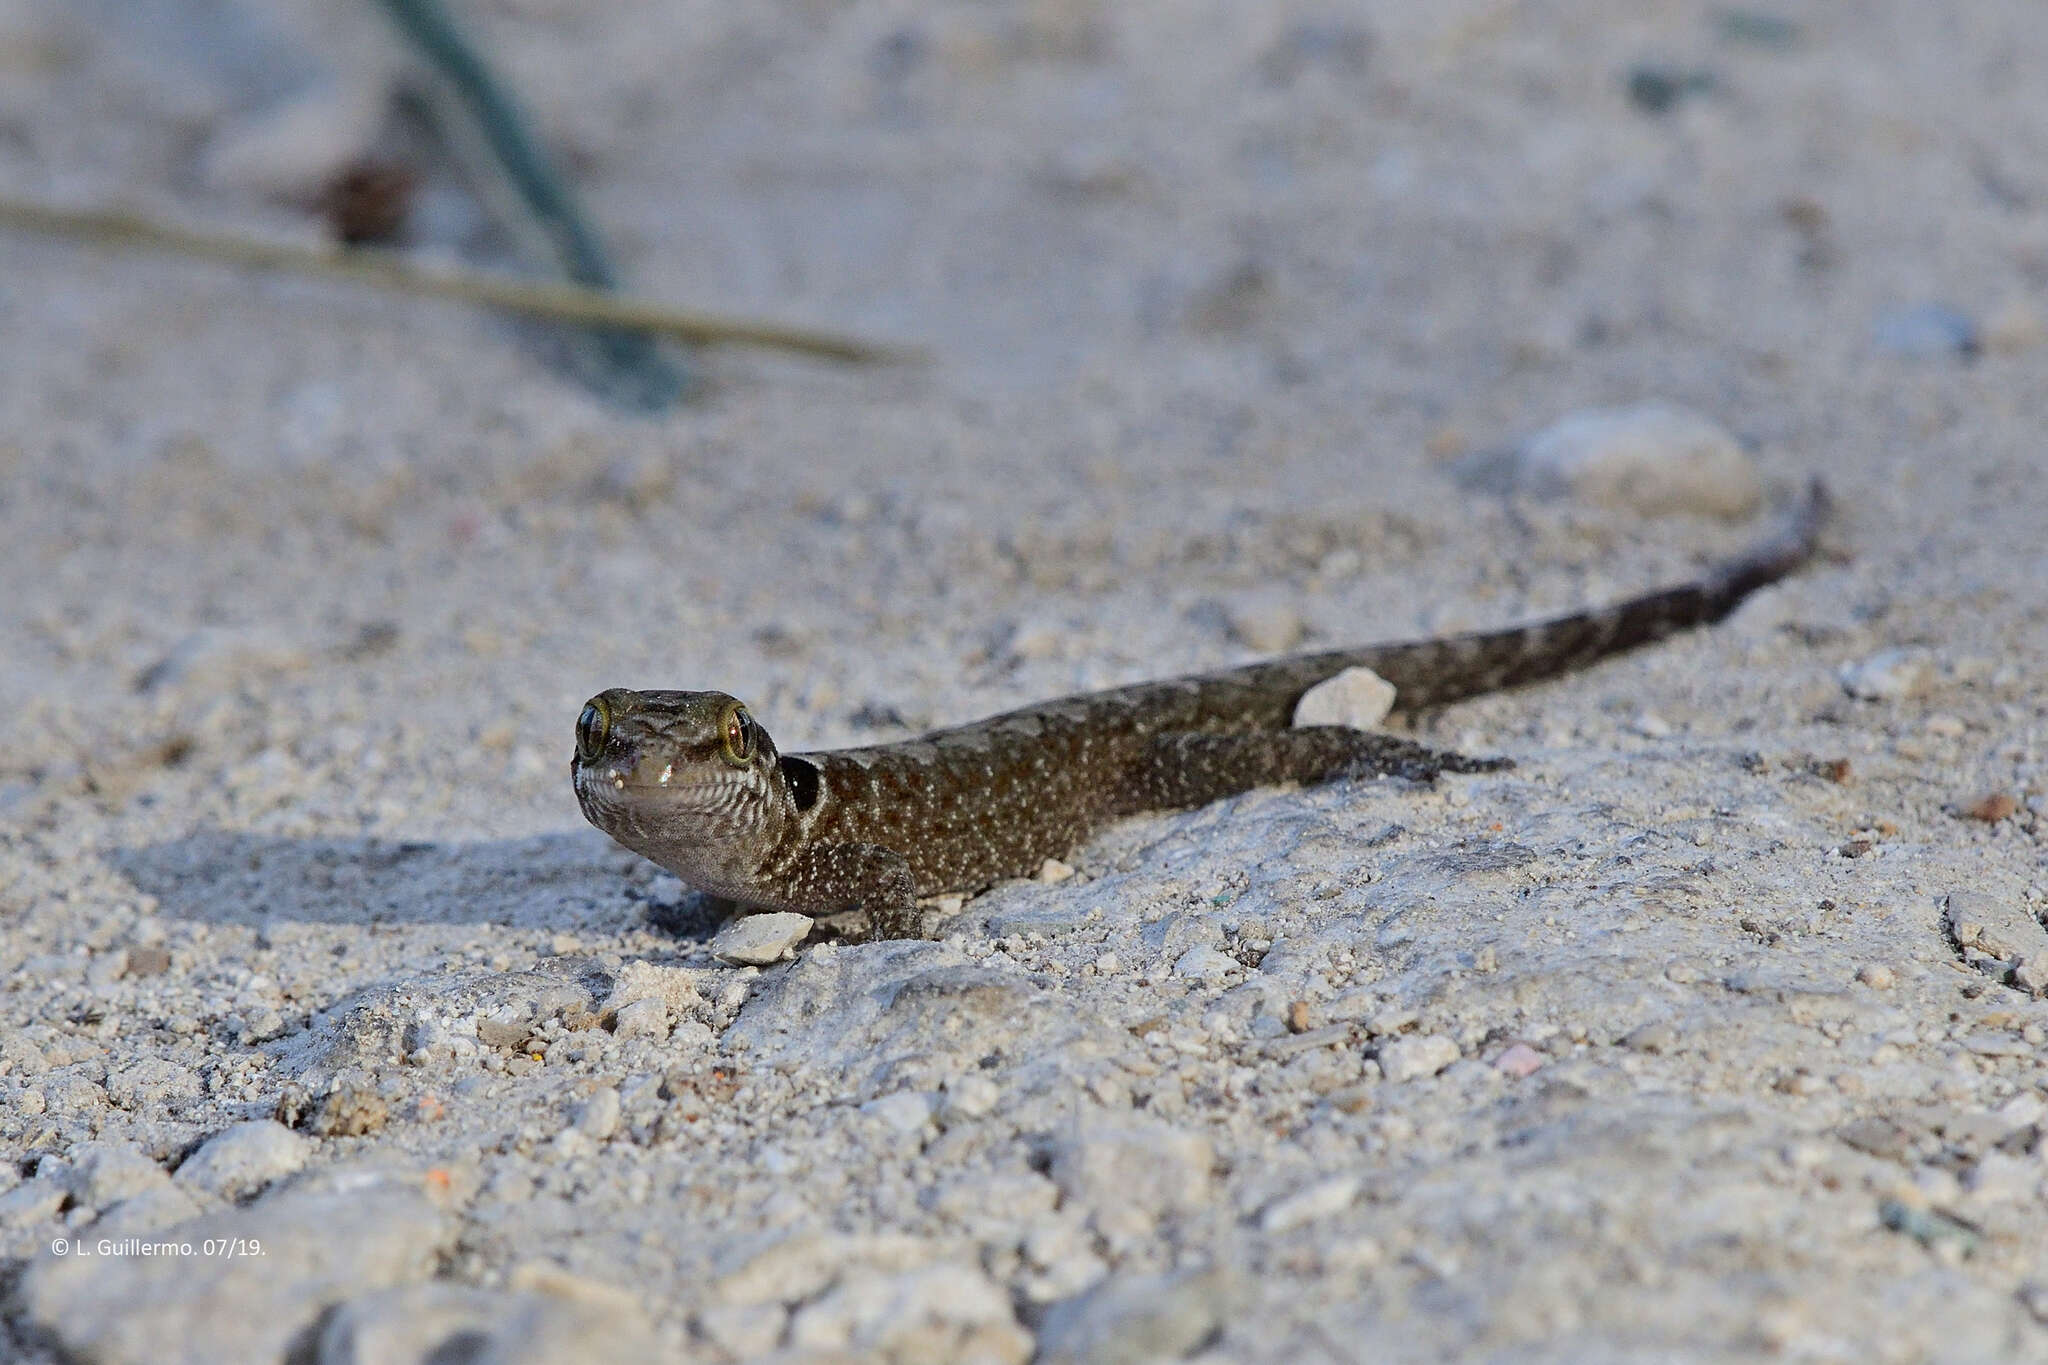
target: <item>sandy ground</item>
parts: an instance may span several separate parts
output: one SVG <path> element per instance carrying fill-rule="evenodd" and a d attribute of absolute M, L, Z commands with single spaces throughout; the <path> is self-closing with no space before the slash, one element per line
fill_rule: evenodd
<path fill-rule="evenodd" d="M 861 372 L 732 352 L 705 357 L 702 400 L 653 421 L 615 413 L 548 369 L 525 330 L 470 310 L 8 235 L 0 250 L 0 1355 L 42 1359 L 576 1359 L 647 1343 L 680 1358 L 1383 1360 L 1989 1360 L 2048 1356 L 2048 1042 L 2044 738 L 2048 227 L 2048 9 L 2034 3 L 1785 5 L 1790 39 L 1697 3 L 653 3 L 481 0 L 462 6 L 518 80 L 645 293 L 926 342 L 929 367 Z M 1004 885 L 970 902 L 939 942 L 817 947 L 762 971 L 714 962 L 697 901 L 581 824 L 565 772 L 577 706 L 604 685 L 715 686 L 744 697 L 785 748 L 882 739 L 1069 690 L 1241 659 L 1272 634 L 1323 644 L 1490 625 L 1676 578 L 1756 528 L 1474 492 L 1455 469 L 1581 408 L 1653 398 L 1687 405 L 1736 431 L 1775 491 L 1822 472 L 1839 492 L 1838 555 L 1706 632 L 1563 682 L 1422 719 L 1425 735 L 1520 761 L 1485 777 L 1270 792 L 1122 826 L 1076 854 L 1071 880 Z M 205 179 L 203 154 L 258 103 L 229 43 L 175 51 L 149 23 L 66 22 L 29 0 L 0 12 L 0 183 L 14 193 L 134 197 L 258 231 L 291 228 L 287 210 Z M 391 58 L 361 14 L 306 2 L 264 11 L 307 69 L 373 87 Z M 1660 115 L 1630 100 L 1628 73 L 1645 62 L 1712 76 Z M 1891 649 L 1924 650 L 1879 699 L 1849 696 L 1837 673 Z M 121 1237 L 194 1245 L 191 1254 L 53 1255 Z M 1928 342 L 1900 309 L 1951 308 Z"/>

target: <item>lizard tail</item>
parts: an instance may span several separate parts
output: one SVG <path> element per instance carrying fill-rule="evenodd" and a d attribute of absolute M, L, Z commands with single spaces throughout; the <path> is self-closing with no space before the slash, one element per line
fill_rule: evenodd
<path fill-rule="evenodd" d="M 1774 535 L 1689 582 L 1608 605 L 1522 625 L 1413 642 L 1393 643 L 1279 659 L 1238 670 L 1235 680 L 1283 706 L 1287 716 L 1306 689 L 1349 667 L 1369 667 L 1396 687 L 1398 708 L 1407 711 L 1446 704 L 1469 696 L 1526 685 L 1582 668 L 1604 657 L 1657 641 L 1677 632 L 1722 620 L 1750 593 L 1790 574 L 1812 559 L 1832 505 L 1824 484 L 1813 479 L 1789 523 Z"/>

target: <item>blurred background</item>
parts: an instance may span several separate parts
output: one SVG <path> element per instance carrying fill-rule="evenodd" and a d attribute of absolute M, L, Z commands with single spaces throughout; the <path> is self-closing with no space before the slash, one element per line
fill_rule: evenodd
<path fill-rule="evenodd" d="M 785 742 L 832 741 L 969 715 L 1026 696 L 1310 642 L 1468 626 L 1619 587 L 1599 574 L 1667 575 L 1744 533 L 1712 519 L 1636 524 L 1562 505 L 1475 500 L 1471 470 L 1573 413 L 1656 400 L 1706 415 L 1776 489 L 1814 469 L 1906 516 L 1924 480 L 1949 480 L 1996 515 L 2030 484 L 2048 248 L 2048 101 L 2026 68 L 2048 31 L 2037 4 L 1716 5 L 1464 0 L 1446 4 L 712 3 L 453 0 L 435 8 L 483 55 L 632 297 L 924 348 L 921 363 L 850 365 L 759 348 L 659 348 L 676 386 L 620 393 L 566 328 L 464 304 L 11 228 L 0 232 L 0 563 L 7 572 L 4 801 L 83 796 L 172 754 L 171 790 L 219 818 L 497 828 L 573 820 L 560 766 L 579 699 L 609 683 L 719 685 L 748 696 Z M 15 0 L 0 10 L 0 191 L 26 203 L 129 211 L 198 232 L 318 251 L 345 237 L 388 259 L 546 281 L 566 271 L 447 76 L 383 2 Z M 257 774 L 244 807 L 221 774 L 254 765 L 290 775 L 288 813 Z M 361 765 L 402 755 L 410 780 L 366 796 Z M 1635 558 L 1588 570 L 1622 536 Z"/>

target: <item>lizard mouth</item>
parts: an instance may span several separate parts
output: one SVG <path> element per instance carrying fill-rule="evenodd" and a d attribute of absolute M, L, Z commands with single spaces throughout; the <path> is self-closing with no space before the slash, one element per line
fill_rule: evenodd
<path fill-rule="evenodd" d="M 745 802 L 752 787 L 743 774 L 704 773 L 672 760 L 650 756 L 636 760 L 624 757 L 587 763 L 579 760 L 574 766 L 574 786 L 586 806 L 598 808 L 637 807 L 706 814 L 727 811 Z"/>

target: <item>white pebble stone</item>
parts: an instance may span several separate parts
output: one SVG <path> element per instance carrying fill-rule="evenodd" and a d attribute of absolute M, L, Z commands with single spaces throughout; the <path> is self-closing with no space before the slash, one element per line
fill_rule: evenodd
<path fill-rule="evenodd" d="M 1457 1060 L 1460 1054 L 1456 1041 L 1442 1035 L 1420 1035 L 1395 1040 L 1382 1046 L 1379 1053 L 1379 1061 L 1386 1080 L 1396 1082 L 1434 1076 Z"/>
<path fill-rule="evenodd" d="M 1176 976 L 1206 980 L 1217 980 L 1242 969 L 1242 964 L 1218 950 L 1206 945 L 1201 945 L 1190 949 L 1175 962 L 1173 970 Z"/>
<path fill-rule="evenodd" d="M 795 946 L 811 934 L 814 921 L 809 917 L 791 911 L 746 916 L 732 921 L 719 930 L 709 945 L 712 955 L 722 961 L 737 965 L 767 965 L 793 955 Z"/>
<path fill-rule="evenodd" d="M 933 1117 L 932 1096 L 914 1091 L 898 1091 L 860 1105 L 860 1113 L 878 1119 L 894 1130 L 906 1134 L 916 1133 L 927 1125 Z"/>
<path fill-rule="evenodd" d="M 1838 674 L 1841 685 L 1852 696 L 1867 700 L 1891 700 L 1924 696 L 1933 690 L 1936 680 L 1935 660 L 1931 652 L 1923 648 L 1895 648 L 1883 650 L 1863 660 L 1843 665 Z"/>
<path fill-rule="evenodd" d="M 615 1033 L 619 1039 L 641 1038 L 658 1041 L 666 1038 L 669 1033 L 668 1008 L 662 1000 L 648 998 L 630 1002 L 617 1011 Z"/>
<path fill-rule="evenodd" d="M 1284 1233 L 1328 1217 L 1349 1207 L 1356 1198 L 1361 1182 L 1357 1175 L 1339 1175 L 1312 1184 L 1303 1189 L 1270 1202 L 1260 1214 L 1260 1229 L 1271 1234 Z"/>
<path fill-rule="evenodd" d="M 1667 404 L 1653 402 L 1625 408 L 1587 410 L 1569 415 L 1530 439 L 1519 452 L 1515 477 L 1520 485 L 1538 493 L 1569 495 L 1584 502 L 1650 516 L 1690 512 L 1733 518 L 1749 515 L 1762 501 L 1762 484 L 1752 459 L 1723 427 L 1702 415 Z"/>
<path fill-rule="evenodd" d="M 1334 725 L 1367 730 L 1379 725 L 1392 710 L 1397 694 L 1393 686 L 1369 668 L 1355 667 L 1346 669 L 1305 692 L 1296 705 L 1292 723 L 1297 726 Z"/>
<path fill-rule="evenodd" d="M 594 1142 L 601 1142 L 611 1137 L 618 1127 L 621 1115 L 621 1100 L 616 1088 L 606 1087 L 594 1092 L 578 1109 L 575 1124 L 576 1129 Z"/>

